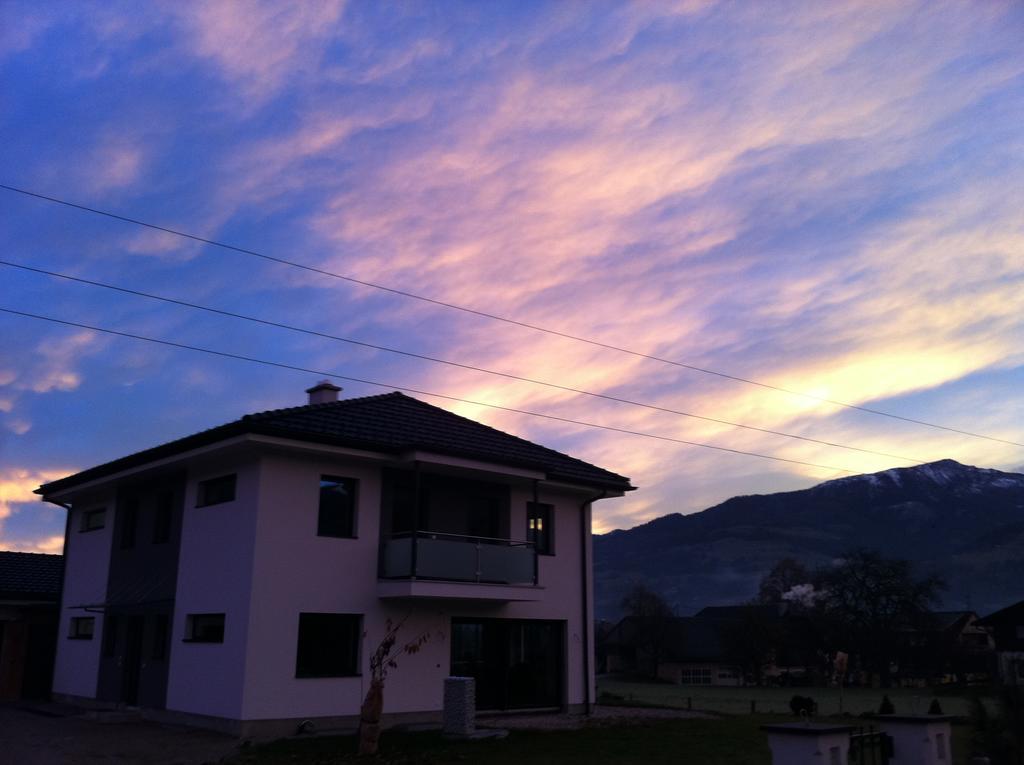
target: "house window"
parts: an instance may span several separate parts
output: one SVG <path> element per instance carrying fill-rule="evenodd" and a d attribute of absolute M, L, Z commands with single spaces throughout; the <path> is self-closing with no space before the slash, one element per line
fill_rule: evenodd
<path fill-rule="evenodd" d="M 198 488 L 198 496 L 197 507 L 203 507 L 233 501 L 236 493 L 236 474 L 231 474 L 199 482 Z"/>
<path fill-rule="evenodd" d="M 532 542 L 538 554 L 550 555 L 554 554 L 552 519 L 553 515 L 553 506 L 549 504 L 536 503 L 530 502 L 527 506 L 527 541 Z"/>
<path fill-rule="evenodd" d="M 83 532 L 98 530 L 104 528 L 105 522 L 105 508 L 98 508 L 84 511 L 82 515 L 80 530 Z"/>
<path fill-rule="evenodd" d="M 120 506 L 120 548 L 127 549 L 134 547 L 138 520 L 139 503 L 137 498 L 130 498 L 123 501 Z"/>
<path fill-rule="evenodd" d="M 166 658 L 170 623 L 168 615 L 164 614 L 158 614 L 155 619 L 154 633 L 151 658 L 155 661 L 162 661 Z M 221 634 L 224 632 L 221 626 Z"/>
<path fill-rule="evenodd" d="M 224 643 L 225 614 L 188 614 L 186 621 L 186 642 Z"/>
<path fill-rule="evenodd" d="M 686 667 L 681 669 L 680 683 L 686 685 L 712 685 L 712 677 L 710 668 L 698 668 Z"/>
<path fill-rule="evenodd" d="M 358 674 L 359 647 L 361 640 L 361 614 L 299 613 L 299 623 L 296 668 L 296 678 L 334 677 L 353 676 Z"/>
<path fill-rule="evenodd" d="M 174 494 L 170 491 L 163 491 L 158 494 L 155 514 L 152 540 L 154 544 L 159 544 L 169 542 L 171 527 L 174 499 Z"/>
<path fill-rule="evenodd" d="M 319 495 L 318 536 L 354 538 L 358 483 L 357 479 L 331 476 L 321 476 Z"/>
<path fill-rule="evenodd" d="M 72 617 L 70 623 L 70 627 L 68 636 L 70 639 L 93 640 L 95 617 Z"/>

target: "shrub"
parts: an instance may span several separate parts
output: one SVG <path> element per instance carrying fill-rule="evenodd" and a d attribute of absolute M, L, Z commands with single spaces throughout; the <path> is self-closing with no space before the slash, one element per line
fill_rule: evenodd
<path fill-rule="evenodd" d="M 880 706 L 878 712 L 880 714 L 893 714 L 895 711 L 894 705 L 887 695 L 884 695 Z"/>
<path fill-rule="evenodd" d="M 940 704 L 938 698 L 932 700 L 928 710 L 928 715 L 942 715 L 943 711 Z"/>
<path fill-rule="evenodd" d="M 815 702 L 812 697 L 794 695 L 789 702 L 789 706 L 794 716 L 801 716 L 805 714 L 809 717 L 814 715 Z"/>

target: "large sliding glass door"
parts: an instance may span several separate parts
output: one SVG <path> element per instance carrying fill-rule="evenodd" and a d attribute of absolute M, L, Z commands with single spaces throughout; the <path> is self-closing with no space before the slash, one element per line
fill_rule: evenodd
<path fill-rule="evenodd" d="M 452 620 L 452 642 L 451 671 L 453 675 L 474 677 L 476 681 L 476 701 L 478 710 L 508 710 L 559 707 L 563 706 L 565 665 L 564 658 L 564 622 L 540 620 L 476 619 L 457 618 Z"/>

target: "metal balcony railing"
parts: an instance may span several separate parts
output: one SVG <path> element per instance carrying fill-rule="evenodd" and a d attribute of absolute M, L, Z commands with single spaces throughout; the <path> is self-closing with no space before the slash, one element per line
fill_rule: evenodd
<path fill-rule="evenodd" d="M 381 555 L 381 577 L 387 579 L 417 579 L 498 584 L 533 585 L 537 584 L 537 555 L 532 542 L 510 540 L 422 531 L 395 534 L 383 541 Z"/>

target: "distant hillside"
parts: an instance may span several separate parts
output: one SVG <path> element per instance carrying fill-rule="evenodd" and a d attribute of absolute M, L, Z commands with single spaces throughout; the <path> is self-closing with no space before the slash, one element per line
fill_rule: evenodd
<path fill-rule="evenodd" d="M 852 547 L 864 547 L 914 561 L 922 573 L 935 572 L 947 578 L 946 608 L 970 607 L 982 614 L 1024 597 L 1024 475 L 966 466 L 949 459 L 923 465 L 833 480 L 805 490 L 764 495 L 739 496 L 696 514 L 664 516 L 632 529 L 594 537 L 596 614 L 601 618 L 617 618 L 622 597 L 634 581 L 642 580 L 663 594 L 682 616 L 690 614 L 704 606 L 735 603 L 755 596 L 761 576 L 782 557 L 793 557 L 813 567 L 825 563 Z"/>

